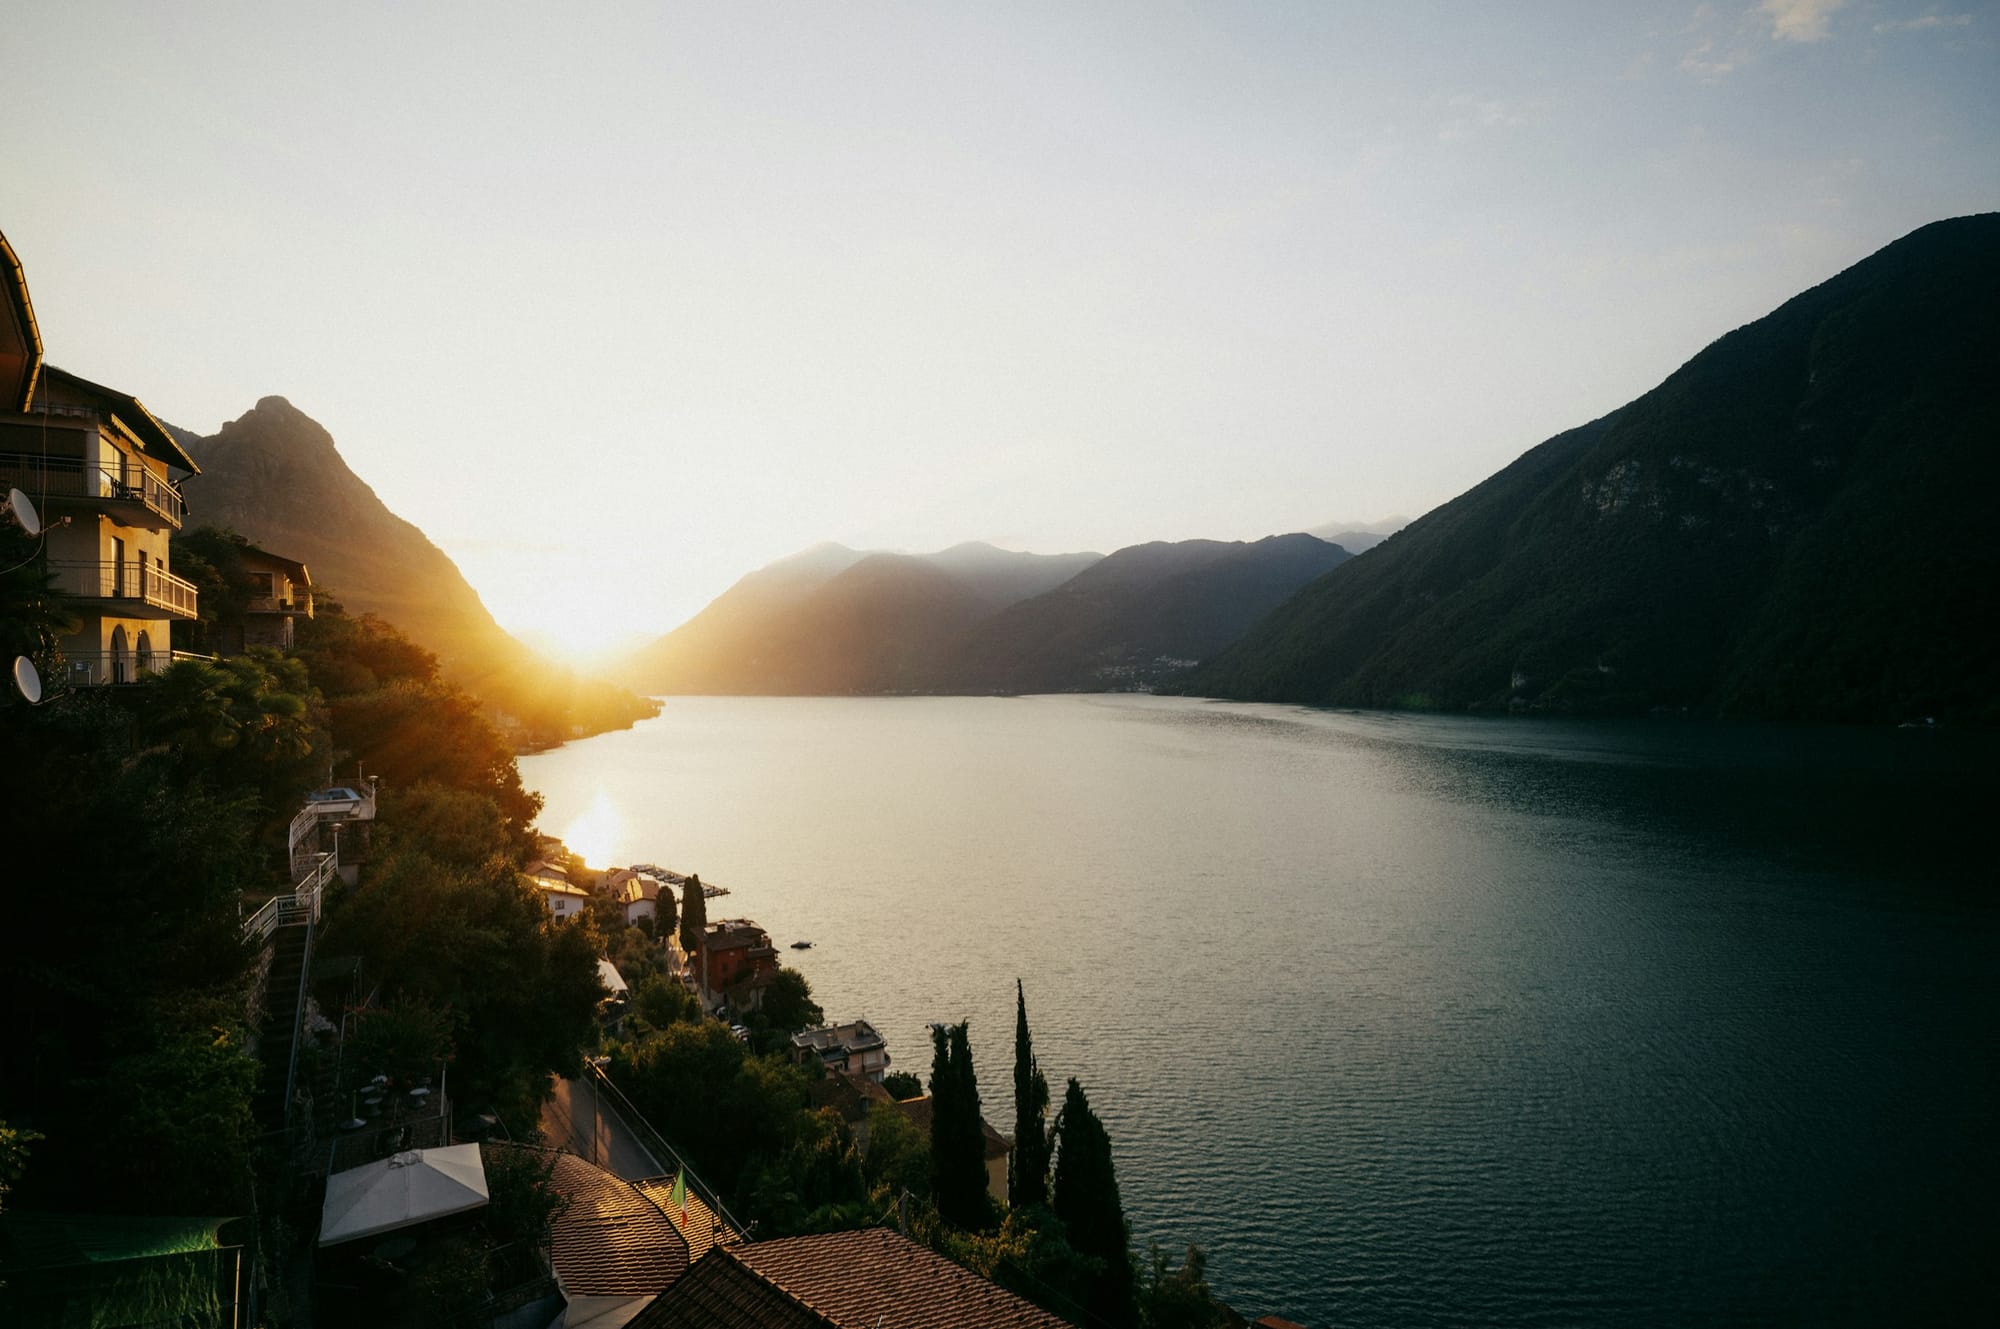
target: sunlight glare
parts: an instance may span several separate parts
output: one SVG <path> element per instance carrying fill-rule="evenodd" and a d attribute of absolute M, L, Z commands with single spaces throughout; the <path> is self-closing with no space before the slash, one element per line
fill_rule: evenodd
<path fill-rule="evenodd" d="M 624 835 L 624 819 L 616 803 L 605 789 L 599 789 L 591 803 L 560 832 L 560 837 L 572 852 L 581 856 L 590 867 L 600 869 L 615 865 L 612 857 L 620 851 Z"/>

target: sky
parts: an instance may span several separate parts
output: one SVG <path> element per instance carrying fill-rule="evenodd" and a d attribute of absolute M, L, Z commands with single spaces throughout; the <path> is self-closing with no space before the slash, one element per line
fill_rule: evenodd
<path fill-rule="evenodd" d="M 1639 396 L 1709 342 L 1927 221 L 2000 208 L 2000 4 L 1777 0 L 1690 4 L 1168 3 L 106 4 L 20 6 L 0 31 L 11 96 L 0 148 L 0 225 L 24 262 L 50 362 L 139 395 L 163 419 L 208 433 L 275 393 L 323 423 L 360 476 L 455 559 L 503 625 L 577 655 L 674 627 L 750 569 L 821 541 L 924 552 L 972 539 L 1049 553 L 1191 537 L 1233 539 L 1426 510 L 1464 491 L 1539 441 Z"/>

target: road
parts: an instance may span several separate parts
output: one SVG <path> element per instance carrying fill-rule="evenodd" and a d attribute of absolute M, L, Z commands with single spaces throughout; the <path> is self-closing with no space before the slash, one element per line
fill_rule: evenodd
<path fill-rule="evenodd" d="M 554 1096 L 544 1107 L 540 1124 L 549 1145 L 570 1150 L 628 1181 L 660 1176 L 671 1172 L 640 1144 L 608 1098 L 600 1102 L 592 1079 L 577 1080 L 557 1079 Z"/>

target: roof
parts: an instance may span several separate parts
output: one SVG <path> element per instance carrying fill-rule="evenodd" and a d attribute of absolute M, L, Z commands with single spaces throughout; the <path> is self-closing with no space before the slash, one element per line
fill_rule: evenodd
<path fill-rule="evenodd" d="M 698 1261 L 685 1276 L 657 1297 L 627 1324 L 627 1329 L 825 1329 L 835 1323 L 810 1309 L 723 1252 Z"/>
<path fill-rule="evenodd" d="M 139 444 L 145 454 L 191 474 L 200 474 L 200 468 L 163 424 L 133 396 L 83 378 L 48 364 L 42 379 L 50 389 L 61 388 L 90 400 L 98 408 L 111 415 Z"/>
<path fill-rule="evenodd" d="M 928 1134 L 931 1128 L 933 1099 L 927 1094 L 917 1098 L 896 1101 L 895 1106 L 915 1125 Z M 988 1160 L 1004 1156 L 1013 1150 L 1013 1141 L 999 1132 L 981 1116 L 981 1126 L 985 1144 L 984 1155 Z"/>
<path fill-rule="evenodd" d="M 606 990 L 614 995 L 628 991 L 628 985 L 613 963 L 609 959 L 600 958 L 597 963 L 599 980 Z"/>
<path fill-rule="evenodd" d="M 361 1239 L 485 1206 L 490 1201 L 483 1163 L 476 1143 L 398 1153 L 387 1158 L 328 1176 L 318 1245 L 325 1246 Z"/>
<path fill-rule="evenodd" d="M 682 1188 L 687 1217 L 684 1223 L 680 1219 L 680 1205 L 673 1200 L 674 1177 L 666 1176 L 637 1180 L 632 1184 L 675 1222 L 688 1248 L 690 1260 L 698 1262 L 714 1245 L 740 1240 L 739 1235 L 722 1223 L 694 1188 Z"/>
<path fill-rule="evenodd" d="M 792 1044 L 800 1050 L 813 1049 L 823 1054 L 836 1051 L 843 1055 L 859 1050 L 886 1046 L 884 1039 L 866 1019 L 861 1019 L 841 1024 L 812 1028 L 794 1033 L 791 1037 Z"/>
<path fill-rule="evenodd" d="M 657 1293 L 682 1276 L 689 1267 L 689 1246 L 662 1209 L 638 1187 L 573 1154 L 555 1152 L 551 1185 L 569 1200 L 569 1205 L 555 1220 L 551 1240 L 551 1260 L 564 1293 L 573 1296 L 630 1296 Z"/>
<path fill-rule="evenodd" d="M 782 1238 L 716 1249 L 630 1322 L 632 1329 L 1065 1329 L 1069 1323 L 891 1230 L 878 1228 Z"/>
<path fill-rule="evenodd" d="M 0 383 L 0 409 L 26 411 L 31 404 L 42 364 L 43 348 L 22 266 L 4 235 L 0 233 L 0 316 Z"/>
<path fill-rule="evenodd" d="M 628 904 L 644 901 L 657 901 L 661 891 L 660 883 L 650 877 L 638 876 L 627 880 L 624 884 L 623 894 L 624 902 Z"/>
<path fill-rule="evenodd" d="M 880 1084 L 864 1077 L 855 1077 L 836 1070 L 831 1070 L 808 1086 L 809 1099 L 815 1108 L 832 1108 L 849 1125 L 865 1120 L 873 1103 L 894 1104 L 894 1097 Z"/>
<path fill-rule="evenodd" d="M 769 935 L 756 924 L 748 920 L 727 920 L 723 922 L 708 924 L 703 943 L 710 952 L 741 947 L 770 947 Z"/>
<path fill-rule="evenodd" d="M 283 555 L 274 553 L 251 544 L 241 546 L 241 553 L 248 557 L 261 558 L 279 565 L 290 577 L 293 581 L 308 587 L 312 585 L 310 576 L 305 564 Z"/>
<path fill-rule="evenodd" d="M 569 880 L 567 868 L 544 859 L 536 859 L 529 862 L 522 871 L 531 876 L 558 878 L 565 881 Z"/>
<path fill-rule="evenodd" d="M 530 881 L 542 894 L 570 897 L 589 898 L 590 892 L 561 879 L 536 875 L 531 875 Z"/>

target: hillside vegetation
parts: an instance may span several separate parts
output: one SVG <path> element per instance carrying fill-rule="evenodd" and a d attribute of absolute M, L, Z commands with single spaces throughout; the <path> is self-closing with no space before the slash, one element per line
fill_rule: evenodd
<path fill-rule="evenodd" d="M 1603 418 L 1555 437 L 1374 549 L 1317 580 L 1193 675 L 1185 690 L 1223 697 L 1328 704 L 1624 711 L 1659 706 L 1771 718 L 1894 721 L 1920 715 L 1992 718 L 1996 654 L 1989 607 L 1997 560 L 1989 533 L 2000 411 L 2000 216 L 1986 215 L 1931 224 L 1709 346 L 1650 393 Z"/>

